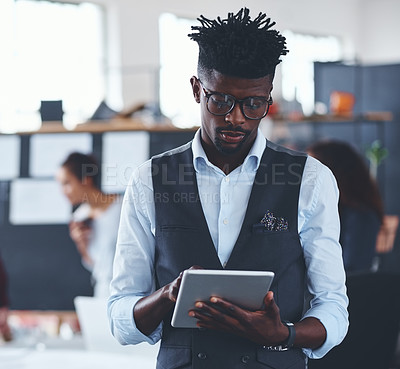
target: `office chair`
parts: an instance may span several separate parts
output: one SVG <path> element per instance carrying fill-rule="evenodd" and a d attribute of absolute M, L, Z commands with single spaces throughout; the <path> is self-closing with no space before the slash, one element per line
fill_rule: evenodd
<path fill-rule="evenodd" d="M 389 369 L 395 353 L 400 326 L 400 274 L 392 274 L 380 272 L 347 275 L 347 289 L 349 300 L 349 319 L 350 323 L 348 333 L 342 343 L 333 349 L 322 359 L 314 360 L 309 360 L 309 369 Z"/>

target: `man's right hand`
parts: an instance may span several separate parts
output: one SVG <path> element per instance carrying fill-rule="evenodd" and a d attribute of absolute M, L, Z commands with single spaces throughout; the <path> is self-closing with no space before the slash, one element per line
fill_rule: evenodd
<path fill-rule="evenodd" d="M 169 298 L 171 301 L 176 302 L 176 301 L 180 286 L 183 275 L 184 272 L 181 272 L 177 278 L 174 281 L 164 287 L 167 287 Z M 195 266 L 191 266 L 188 270 L 202 269 L 205 269 L 200 266 L 194 265 Z"/>
<path fill-rule="evenodd" d="M 157 327 L 168 313 L 172 310 L 175 304 L 182 279 L 183 273 L 182 271 L 177 278 L 168 284 L 148 296 L 144 297 L 137 302 L 134 309 L 134 317 L 137 328 L 144 334 L 147 336 L 151 334 Z M 188 269 L 203 269 L 201 266 L 193 266 Z"/>

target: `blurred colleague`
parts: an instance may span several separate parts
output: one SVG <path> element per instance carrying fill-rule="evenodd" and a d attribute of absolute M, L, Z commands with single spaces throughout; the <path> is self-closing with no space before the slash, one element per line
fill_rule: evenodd
<path fill-rule="evenodd" d="M 70 235 L 81 255 L 83 264 L 91 273 L 94 286 L 94 297 L 109 297 L 109 284 L 112 277 L 112 268 L 121 208 L 121 198 L 116 194 L 108 194 L 101 191 L 99 187 L 99 171 L 98 164 L 93 156 L 75 152 L 68 156 L 59 169 L 56 177 L 62 187 L 63 192 L 73 206 L 77 207 L 73 214 L 69 227 Z"/>
<path fill-rule="evenodd" d="M 229 14 L 227 18 L 208 19 L 202 16 L 190 37 L 199 44 L 198 73 L 190 78 L 194 101 L 200 105 L 201 126 L 191 142 L 153 158 L 142 165 L 134 173 L 125 194 L 122 212 L 109 305 L 112 332 L 121 344 L 154 343 L 161 339 L 157 368 L 169 369 L 176 368 L 279 368 L 306 369 L 308 357 L 319 358 L 342 340 L 347 330 L 347 297 L 345 291 L 345 277 L 339 241 L 338 192 L 332 172 L 319 162 L 303 153 L 294 152 L 265 140 L 259 128 L 260 120 L 266 116 L 272 101 L 271 95 L 275 68 L 287 51 L 284 37 L 272 28 L 275 23 L 262 12 L 252 19 L 247 8 Z M 209 269 L 270 270 L 276 274 L 270 291 L 264 296 L 264 306 L 257 311 L 248 311 L 218 296 L 198 303 L 189 313 L 201 329 L 180 329 L 171 326 L 171 318 L 180 284 L 182 272 L 196 265 Z"/>
<path fill-rule="evenodd" d="M 309 154 L 319 160 L 331 169 L 336 178 L 340 192 L 339 203 L 339 209 L 341 224 L 340 240 L 343 250 L 344 265 L 347 272 L 369 271 L 372 267 L 376 249 L 377 238 L 383 219 L 383 204 L 376 181 L 371 176 L 363 157 L 348 143 L 333 140 L 317 142 L 308 148 Z"/>
<path fill-rule="evenodd" d="M 10 328 L 8 324 L 9 305 L 7 285 L 7 276 L 5 268 L 2 260 L 0 256 L 0 336 L 6 341 L 10 341 L 12 337 Z"/>

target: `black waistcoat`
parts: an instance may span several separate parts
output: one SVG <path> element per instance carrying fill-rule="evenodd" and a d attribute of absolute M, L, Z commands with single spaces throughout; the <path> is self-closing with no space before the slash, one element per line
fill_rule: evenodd
<path fill-rule="evenodd" d="M 241 230 L 225 269 L 250 270 L 269 270 L 276 274 L 271 288 L 283 320 L 297 322 L 301 317 L 304 305 L 305 271 L 303 252 L 300 244 L 297 225 L 299 192 L 306 156 L 283 148 L 268 142 L 260 163 L 255 179 Z M 152 168 L 156 221 L 156 247 L 155 260 L 156 282 L 158 287 L 168 284 L 178 276 L 180 272 L 196 264 L 208 269 L 223 269 L 210 235 L 199 197 L 190 142 L 184 146 L 152 158 Z M 157 364 L 157 369 L 190 368 L 196 369 L 277 368 L 305 369 L 305 357 L 300 349 L 293 349 L 283 352 L 269 351 L 261 346 L 244 339 L 208 330 L 188 329 L 177 329 L 170 326 L 171 315 L 165 319 L 161 346 Z M 269 230 L 259 222 L 268 210 L 276 217 L 283 217 L 288 223 L 288 229 L 280 231 Z"/>

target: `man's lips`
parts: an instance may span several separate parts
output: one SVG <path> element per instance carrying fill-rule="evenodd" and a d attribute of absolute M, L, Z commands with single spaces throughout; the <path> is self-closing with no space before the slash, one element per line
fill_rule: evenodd
<path fill-rule="evenodd" d="M 225 130 L 221 130 L 220 132 L 219 130 L 219 134 L 224 141 L 228 143 L 237 143 L 243 140 L 246 135 L 246 133 L 241 131 L 235 131 Z"/>

